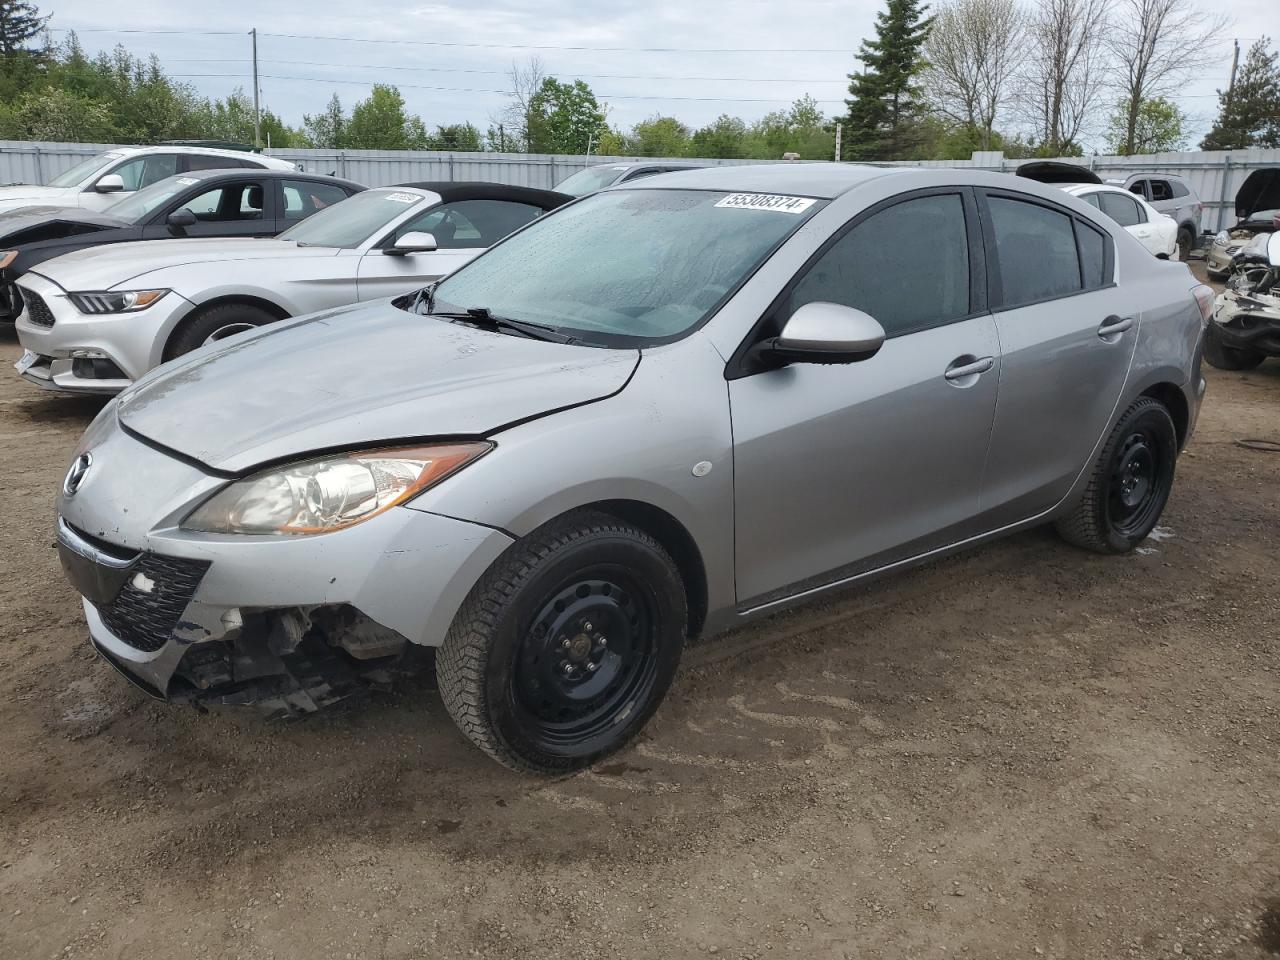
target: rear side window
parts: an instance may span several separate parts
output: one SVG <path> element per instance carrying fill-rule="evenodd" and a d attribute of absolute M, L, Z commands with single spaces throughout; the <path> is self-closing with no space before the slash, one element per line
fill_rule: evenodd
<path fill-rule="evenodd" d="M 1190 192 L 1188 187 L 1183 181 L 1177 180 L 1170 180 L 1169 184 L 1172 190 L 1174 198 L 1180 198 L 1188 196 Z"/>
<path fill-rule="evenodd" d="M 1146 217 L 1142 214 L 1141 209 L 1135 201 L 1118 193 L 1104 192 L 1099 195 L 1101 210 L 1123 227 L 1133 226 L 1145 222 Z"/>
<path fill-rule="evenodd" d="M 1001 197 L 990 197 L 988 201 L 1003 293 L 1003 306 L 1010 307 L 1070 295 L 1082 290 L 1080 265 L 1072 218 L 1065 214 L 1037 204 Z"/>
<path fill-rule="evenodd" d="M 187 154 L 186 159 L 186 170 L 193 171 L 216 169 L 242 169 L 242 163 L 236 158 L 202 154 Z"/>
<path fill-rule="evenodd" d="M 1107 285 L 1105 274 L 1106 240 L 1101 232 L 1077 220 L 1075 224 L 1083 280 L 1085 289 L 1096 289 Z"/>
<path fill-rule="evenodd" d="M 805 273 L 790 294 L 786 316 L 808 302 L 833 302 L 863 310 L 879 321 L 890 338 L 955 321 L 969 314 L 970 272 L 964 205 L 960 194 L 946 194 L 909 199 L 878 211 L 856 225 L 827 250 Z M 911 251 L 911 259 L 929 267 L 912 272 L 909 281 L 896 282 L 891 278 L 902 277 L 903 251 Z"/>
<path fill-rule="evenodd" d="M 302 220 L 320 210 L 346 199 L 348 195 L 346 191 L 333 184 L 299 180 L 283 180 L 282 185 L 285 207 L 285 219 L 292 221 Z"/>

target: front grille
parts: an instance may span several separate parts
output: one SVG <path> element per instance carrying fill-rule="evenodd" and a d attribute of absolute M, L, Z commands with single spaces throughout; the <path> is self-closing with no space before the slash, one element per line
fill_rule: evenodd
<path fill-rule="evenodd" d="M 120 591 L 112 601 L 97 608 L 104 624 L 115 636 L 136 649 L 146 652 L 155 652 L 167 643 L 210 564 L 206 561 L 175 558 L 146 553 L 130 568 L 129 575 Z"/>
<path fill-rule="evenodd" d="M 38 293 L 26 288 L 19 288 L 21 300 L 25 302 L 28 318 L 31 323 L 46 327 L 53 327 L 55 323 L 55 318 L 43 299 Z"/>

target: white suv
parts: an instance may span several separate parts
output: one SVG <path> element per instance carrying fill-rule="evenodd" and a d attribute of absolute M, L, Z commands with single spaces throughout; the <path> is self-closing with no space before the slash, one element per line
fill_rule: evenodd
<path fill-rule="evenodd" d="M 185 146 L 119 147 L 85 160 L 56 176 L 45 185 L 17 185 L 0 188 L 0 213 L 19 208 L 39 205 L 80 207 L 95 210 L 102 210 L 135 191 L 167 177 L 195 170 L 236 168 L 293 170 L 296 166 L 292 162 L 243 151 Z"/>

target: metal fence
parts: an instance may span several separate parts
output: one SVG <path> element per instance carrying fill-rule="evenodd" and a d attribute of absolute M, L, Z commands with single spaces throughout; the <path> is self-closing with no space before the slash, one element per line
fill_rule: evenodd
<path fill-rule="evenodd" d="M 403 151 L 279 149 L 268 153 L 294 162 L 310 172 L 332 173 L 372 186 L 430 180 L 453 181 L 486 180 L 548 189 L 574 173 L 598 163 L 645 159 L 528 154 Z M 1111 156 L 1060 159 L 1088 167 L 1105 179 L 1122 179 L 1134 173 L 1168 173 L 1184 176 L 1206 207 L 1202 228 L 1213 232 L 1233 222 L 1233 195 L 1250 172 L 1263 166 L 1280 166 L 1280 149 L 1252 149 L 1232 151 L 1165 153 L 1127 157 Z M 86 158 L 113 148 L 108 144 L 95 144 L 0 141 L 0 183 L 43 183 Z M 1008 159 L 1000 153 L 975 153 L 969 160 L 925 161 L 908 165 L 1011 171 L 1024 161 Z M 704 159 L 696 162 L 712 165 L 731 165 L 766 161 Z"/>

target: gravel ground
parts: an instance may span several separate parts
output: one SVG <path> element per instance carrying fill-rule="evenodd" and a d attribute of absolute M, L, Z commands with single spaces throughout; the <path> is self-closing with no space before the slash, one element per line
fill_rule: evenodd
<path fill-rule="evenodd" d="M 1237 446 L 1241 438 L 1279 439 L 1280 361 L 1244 375 L 1209 372 L 1209 396 L 1157 537 L 1129 558 L 1102 558 L 1068 548 L 1047 531 L 1034 531 L 701 644 L 691 650 L 667 703 L 636 745 L 594 770 L 554 781 L 518 777 L 491 763 L 459 738 L 426 680 L 302 723 L 269 723 L 248 712 L 197 713 L 148 702 L 90 653 L 77 600 L 61 578 L 51 542 L 52 492 L 96 404 L 45 397 L 7 372 L 19 352 L 11 330 L 0 334 L 0 507 L 8 517 L 0 546 L 0 957 L 490 958 L 719 956 L 1093 958 L 1280 955 L 1280 631 L 1277 627 L 1280 456 Z"/>

